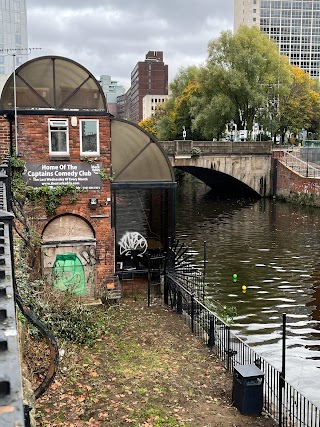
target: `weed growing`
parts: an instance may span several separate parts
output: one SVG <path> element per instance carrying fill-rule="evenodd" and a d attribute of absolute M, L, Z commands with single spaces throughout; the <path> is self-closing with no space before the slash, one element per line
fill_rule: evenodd
<path fill-rule="evenodd" d="M 62 341 L 66 340 L 85 345 L 92 345 L 96 340 L 101 332 L 101 323 L 96 320 L 92 314 L 92 309 L 84 306 L 72 292 L 68 291 L 60 291 L 43 280 L 29 281 L 29 274 L 20 271 L 17 277 L 17 285 L 21 296 L 26 305 L 32 310 L 37 317 L 58 340 Z M 39 329 L 28 323 L 29 333 L 35 338 L 40 338 Z M 19 319 L 24 320 L 20 314 Z"/>

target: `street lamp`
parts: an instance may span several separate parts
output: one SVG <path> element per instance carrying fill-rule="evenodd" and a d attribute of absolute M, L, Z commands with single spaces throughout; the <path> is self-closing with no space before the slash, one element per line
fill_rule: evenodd
<path fill-rule="evenodd" d="M 18 154 L 18 136 L 17 127 L 18 129 L 17 120 L 17 104 L 16 77 L 15 69 L 16 65 L 16 54 L 14 53 L 12 54 L 13 60 L 13 82 L 14 102 L 14 108 L 15 134 L 15 144 L 16 154 Z"/>

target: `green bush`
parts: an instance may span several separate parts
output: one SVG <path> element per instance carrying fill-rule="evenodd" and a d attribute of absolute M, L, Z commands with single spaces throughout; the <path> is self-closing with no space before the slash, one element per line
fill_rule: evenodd
<path fill-rule="evenodd" d="M 41 280 L 29 282 L 27 273 L 22 273 L 17 276 L 17 284 L 19 292 L 24 302 L 37 317 L 57 339 L 71 341 L 85 345 L 92 345 L 100 333 L 100 325 L 96 321 L 96 316 L 93 315 L 92 309 L 84 306 L 72 292 L 60 291 Z M 36 338 L 41 337 L 37 328 L 31 324 L 28 324 L 31 335 Z"/>

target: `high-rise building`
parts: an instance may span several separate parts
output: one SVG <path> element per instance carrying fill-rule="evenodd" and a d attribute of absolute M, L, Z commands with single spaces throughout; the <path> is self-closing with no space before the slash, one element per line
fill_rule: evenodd
<path fill-rule="evenodd" d="M 257 26 L 271 39 L 275 41 L 279 48 L 280 53 L 289 57 L 289 62 L 293 65 L 297 66 L 309 73 L 311 77 L 315 77 L 320 78 L 320 0 L 281 1 L 277 0 L 234 0 L 234 31 L 237 31 L 240 25 Z"/>
<path fill-rule="evenodd" d="M 112 80 L 110 75 L 101 75 L 100 78 L 100 83 L 102 87 L 104 93 L 106 97 L 108 112 L 117 117 L 117 97 L 125 93 L 125 88 L 121 85 L 117 82 L 119 81 Z"/>
<path fill-rule="evenodd" d="M 16 67 L 28 60 L 27 51 L 28 46 L 27 29 L 26 0 L 1 0 L 0 3 L 0 75 L 6 74 L 8 75 L 13 72 L 13 67 Z M 14 53 L 16 57 L 12 57 Z"/>
<path fill-rule="evenodd" d="M 138 62 L 131 73 L 131 87 L 125 96 L 118 97 L 118 104 L 121 103 L 118 107 L 118 117 L 130 120 L 137 123 L 143 119 L 143 99 L 145 95 L 158 95 L 156 96 L 168 95 L 168 65 L 164 64 L 163 59 L 163 52 L 159 51 L 149 51 L 146 55 L 145 61 Z M 123 105 L 124 100 L 128 105 Z"/>

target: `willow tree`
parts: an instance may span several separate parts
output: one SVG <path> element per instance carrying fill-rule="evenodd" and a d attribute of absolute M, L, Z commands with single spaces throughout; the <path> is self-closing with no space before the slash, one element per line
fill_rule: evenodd
<path fill-rule="evenodd" d="M 290 72 L 287 58 L 279 55 L 277 45 L 255 27 L 242 26 L 234 36 L 230 31 L 222 32 L 220 37 L 208 43 L 208 56 L 206 64 L 201 69 L 198 75 L 198 96 L 193 99 L 192 113 L 194 117 L 193 124 L 194 129 L 201 129 L 209 137 L 217 137 L 228 122 L 232 121 L 236 124 L 238 129 L 246 129 L 251 130 L 258 117 L 262 119 L 273 114 L 273 110 L 270 107 L 270 100 L 277 100 L 287 89 L 287 85 L 290 80 Z"/>

